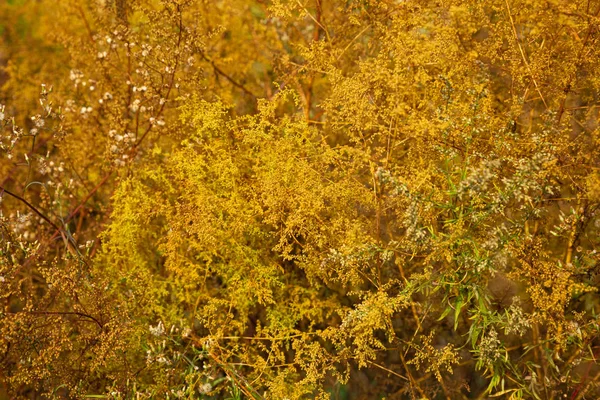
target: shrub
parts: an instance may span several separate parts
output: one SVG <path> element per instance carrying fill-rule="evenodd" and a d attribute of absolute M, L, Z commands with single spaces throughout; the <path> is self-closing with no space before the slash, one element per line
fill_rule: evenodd
<path fill-rule="evenodd" d="M 243 1 L 131 0 L 80 2 L 8 1 L 0 6 L 4 69 L 0 116 L 1 235 L 0 250 L 0 381 L 10 397 L 199 398 L 464 398 L 488 396 L 548 399 L 598 397 L 598 273 L 599 137 L 597 107 L 599 55 L 597 21 L 600 8 L 586 1 L 315 1 Z"/>

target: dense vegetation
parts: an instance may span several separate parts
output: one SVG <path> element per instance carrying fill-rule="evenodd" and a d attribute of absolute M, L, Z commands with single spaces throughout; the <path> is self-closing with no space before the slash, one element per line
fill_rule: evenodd
<path fill-rule="evenodd" d="M 600 104 L 600 3 L 590 0 L 9 0 L 0 2 L 0 392 L 5 398 L 365 399 L 440 398 L 600 398 L 600 364 L 600 273 L 600 133 L 598 111 Z"/>

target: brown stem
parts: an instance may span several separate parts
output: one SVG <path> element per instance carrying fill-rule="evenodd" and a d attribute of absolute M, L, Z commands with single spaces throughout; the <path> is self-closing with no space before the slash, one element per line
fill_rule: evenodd
<path fill-rule="evenodd" d="M 93 43 L 95 42 L 93 32 L 89 24 L 84 12 L 83 8 L 80 6 L 77 7 L 77 8 L 83 21 L 91 41 Z"/>
<path fill-rule="evenodd" d="M 576 389 L 572 392 L 571 400 L 575 400 L 575 399 L 579 398 L 579 395 L 584 393 L 590 383 L 588 380 L 592 365 L 596 364 L 596 359 L 600 353 L 600 346 L 597 351 L 593 355 L 594 360 L 589 362 L 586 372 L 581 382 Z M 598 375 L 591 381 L 593 382 L 597 382 Z"/>
<path fill-rule="evenodd" d="M 63 230 L 30 203 L 22 197 L 10 191 L 2 186 L 0 186 L 0 193 L 6 193 L 16 199 L 23 203 L 45 221 L 51 225 L 58 233 L 62 233 Z"/>
<path fill-rule="evenodd" d="M 400 350 L 399 353 L 403 365 L 411 384 L 410 386 L 412 390 L 412 388 L 414 388 L 418 391 L 422 398 L 427 398 L 424 391 L 423 390 L 418 383 L 418 381 L 414 379 L 405 360 L 404 356 Z"/>
<path fill-rule="evenodd" d="M 166 95 L 165 100 L 168 100 L 172 89 L 174 85 L 175 75 L 177 71 L 178 66 L 180 57 L 180 53 L 178 50 L 177 55 L 175 61 L 175 65 L 171 75 L 169 86 Z M 179 13 L 179 32 L 178 37 L 177 48 L 179 51 L 181 45 L 183 30 L 182 18 L 182 14 L 178 7 Z M 133 147 L 131 152 L 134 153 L 148 134 L 152 128 L 152 124 L 150 124 L 141 137 Z M 157 118 L 161 116 L 164 110 L 167 101 L 164 101 L 159 110 L 157 114 Z M 136 133 L 137 136 L 137 130 Z"/>
<path fill-rule="evenodd" d="M 28 314 L 37 315 L 75 315 L 89 319 L 96 323 L 100 328 L 101 329 L 103 329 L 103 325 L 94 317 L 93 316 L 78 312 L 62 312 L 42 311 L 20 311 Z M 15 314 L 17 313 L 12 313 Z"/>
<path fill-rule="evenodd" d="M 244 86 L 244 85 L 238 82 L 225 72 L 216 65 L 214 61 L 209 58 L 202 50 L 200 54 L 203 59 L 211 64 L 215 72 L 222 76 L 233 85 L 241 90 L 248 95 L 254 99 L 257 99 L 258 97 Z"/>
<path fill-rule="evenodd" d="M 577 73 L 578 68 L 580 67 L 584 49 L 587 45 L 589 39 L 591 35 L 591 33 L 595 26 L 590 24 L 591 25 L 587 32 L 578 56 L 577 57 L 575 72 L 570 78 L 564 89 L 565 95 L 562 101 L 558 112 L 557 119 L 557 124 L 560 124 L 560 122 L 565 110 L 565 105 L 567 97 L 571 89 L 572 82 L 575 77 Z M 594 15 L 595 18 L 600 12 L 600 6 Z"/>

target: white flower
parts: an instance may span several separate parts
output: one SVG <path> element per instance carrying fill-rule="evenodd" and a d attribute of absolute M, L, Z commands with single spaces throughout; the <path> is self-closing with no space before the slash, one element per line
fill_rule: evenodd
<path fill-rule="evenodd" d="M 131 108 L 133 112 L 137 112 L 139 108 L 140 102 L 139 98 L 138 100 L 137 98 L 130 107 Z"/>
<path fill-rule="evenodd" d="M 165 331 L 164 328 L 162 321 L 159 321 L 157 325 L 154 328 L 151 324 L 149 327 L 149 330 L 151 334 L 155 336 L 159 336 L 163 335 Z"/>
<path fill-rule="evenodd" d="M 170 362 L 163 356 L 161 355 L 155 359 L 159 363 L 166 363 Z"/>
<path fill-rule="evenodd" d="M 206 383 L 201 386 L 200 385 L 199 391 L 201 394 L 205 394 L 209 393 L 212 389 L 212 385 L 210 383 Z"/>

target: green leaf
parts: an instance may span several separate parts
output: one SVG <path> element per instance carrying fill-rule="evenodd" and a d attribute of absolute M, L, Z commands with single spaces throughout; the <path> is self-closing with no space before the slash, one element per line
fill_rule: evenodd
<path fill-rule="evenodd" d="M 458 325 L 458 320 L 460 313 L 462 306 L 463 308 L 464 303 L 464 299 L 461 294 L 461 296 L 459 296 L 455 304 L 454 323 L 454 329 L 456 332 Z"/>
<path fill-rule="evenodd" d="M 437 320 L 437 321 L 441 321 L 443 319 L 449 314 L 452 309 L 450 306 L 447 306 L 446 308 L 441 315 Z"/>
<path fill-rule="evenodd" d="M 513 388 L 514 389 L 509 389 L 503 390 L 499 392 L 492 394 L 489 395 L 489 397 L 497 397 L 514 392 L 515 392 L 518 390 Z"/>

